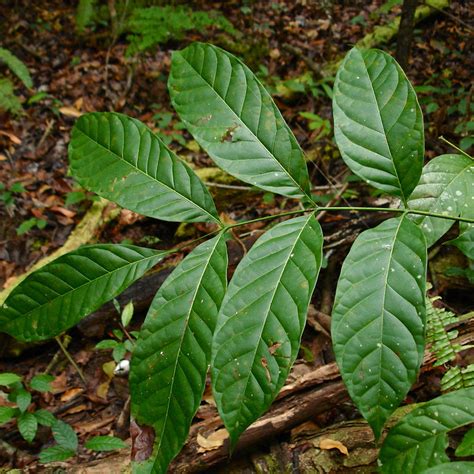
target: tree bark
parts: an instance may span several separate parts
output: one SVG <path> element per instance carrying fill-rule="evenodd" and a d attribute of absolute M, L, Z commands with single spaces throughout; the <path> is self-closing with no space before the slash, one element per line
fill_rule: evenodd
<path fill-rule="evenodd" d="M 410 57 L 411 48 L 413 37 L 415 12 L 417 6 L 418 0 L 404 0 L 403 4 L 399 30 L 397 43 L 396 58 L 401 67 L 406 71 Z"/>

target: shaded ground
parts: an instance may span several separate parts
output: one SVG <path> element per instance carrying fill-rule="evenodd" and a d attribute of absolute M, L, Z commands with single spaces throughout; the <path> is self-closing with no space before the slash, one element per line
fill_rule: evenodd
<path fill-rule="evenodd" d="M 99 26 L 81 36 L 75 32 L 75 2 L 50 1 L 42 4 L 23 0 L 3 2 L 0 18 L 0 45 L 13 51 L 28 67 L 34 80 L 34 90 L 16 87 L 24 100 L 24 114 L 17 117 L 0 112 L 0 180 L 8 190 L 15 183 L 21 183 L 26 191 L 13 194 L 13 204 L 0 206 L 0 285 L 6 284 L 44 256 L 59 248 L 90 206 L 93 195 L 86 193 L 82 202 L 71 204 L 72 192 L 83 192 L 67 174 L 67 149 L 70 131 L 77 116 L 84 112 L 116 110 L 140 119 L 171 140 L 171 146 L 180 156 L 198 168 L 213 165 L 188 134 L 179 127 L 169 102 L 166 86 L 171 52 L 194 40 L 212 41 L 241 56 L 268 87 L 308 156 L 312 182 L 322 204 L 335 197 L 349 176 L 333 143 L 330 121 L 312 130 L 301 112 L 317 113 L 321 119 L 331 121 L 331 104 L 316 69 L 338 58 L 369 31 L 399 14 L 398 7 L 383 13 L 382 1 L 324 2 L 195 2 L 204 9 L 219 8 L 242 34 L 237 39 L 216 30 L 189 33 L 184 41 L 172 41 L 134 58 L 126 57 L 127 38 L 122 37 L 112 46 L 109 29 Z M 447 13 L 436 14 L 416 27 L 412 59 L 407 75 L 418 88 L 426 120 L 426 146 L 428 159 L 451 149 L 437 138 L 442 134 L 456 144 L 468 135 L 467 124 L 471 118 L 473 29 L 469 24 L 469 2 L 453 2 Z M 85 387 L 74 369 L 62 355 L 51 371 L 56 377 L 53 394 L 35 394 L 35 405 L 54 411 L 80 434 L 81 441 L 92 435 L 114 433 L 126 440 L 128 433 L 126 401 L 128 394 L 126 378 L 108 377 L 101 366 L 112 359 L 109 352 L 93 350 L 95 344 L 117 326 L 117 317 L 110 316 L 96 331 L 72 330 L 69 350 L 87 378 Z M 194 230 L 122 212 L 97 238 L 105 242 L 128 242 L 164 249 L 207 230 L 201 226 Z M 353 225 L 351 216 L 330 214 L 321 221 L 327 240 L 328 267 L 321 275 L 314 301 L 317 312 L 329 314 L 340 264 L 355 236 L 353 232 L 376 224 L 371 216 Z M 235 221 L 278 212 L 293 205 L 285 199 L 245 188 L 235 189 L 212 187 L 219 211 Z M 29 379 L 46 368 L 57 351 L 57 344 L 51 343 L 25 349 L 6 341 L 6 357 L 0 364 L 0 371 L 13 371 Z M 300 366 L 314 368 L 334 361 L 328 335 L 328 321 L 320 316 L 314 318 L 304 335 Z M 51 442 L 50 429 L 42 429 L 32 446 L 23 441 L 11 424 L 0 428 L 0 437 L 21 452 L 13 457 L 0 449 L 0 464 L 39 469 L 35 455 Z M 435 291 L 444 295 L 446 303 L 461 313 L 467 311 L 473 303 L 467 280 L 446 278 L 440 269 Z M 338 199 L 346 203 L 387 205 L 360 183 L 351 181 Z M 316 421 L 320 427 L 359 416 L 350 403 L 323 414 Z M 410 400 L 422 400 L 435 395 L 439 373 L 431 373 L 410 396 Z M 31 217 L 47 221 L 47 226 L 18 235 L 19 226 Z M 81 448 L 79 455 L 66 465 L 81 464 L 99 455 Z M 249 247 L 258 233 L 248 239 L 247 233 L 261 229 L 261 224 L 242 230 L 244 244 Z M 238 243 L 232 243 L 231 258 L 234 266 L 243 251 Z M 381 47 L 394 53 L 394 42 Z"/>

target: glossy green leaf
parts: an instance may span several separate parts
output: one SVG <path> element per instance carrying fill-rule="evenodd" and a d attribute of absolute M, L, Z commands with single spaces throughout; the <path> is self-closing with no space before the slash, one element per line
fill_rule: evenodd
<path fill-rule="evenodd" d="M 125 307 L 124 308 L 121 314 L 121 322 L 123 326 L 123 327 L 127 327 L 131 320 L 133 316 L 134 312 L 134 308 L 133 301 L 129 301 Z"/>
<path fill-rule="evenodd" d="M 57 420 L 53 414 L 47 410 L 43 409 L 40 409 L 36 411 L 35 410 L 34 415 L 40 425 L 51 427 L 55 424 Z"/>
<path fill-rule="evenodd" d="M 181 160 L 147 127 L 139 121 L 118 113 L 90 113 L 79 118 L 73 130 L 69 150 L 69 154 L 72 173 L 82 186 L 137 213 L 164 220 L 193 222 L 200 221 L 220 221 L 210 193 L 194 172 Z"/>
<path fill-rule="evenodd" d="M 447 242 L 447 243 L 455 246 L 470 259 L 474 261 L 474 225 L 465 223 L 460 223 L 460 233 L 457 238 Z M 474 203 L 472 205 L 474 208 Z"/>
<path fill-rule="evenodd" d="M 416 474 L 425 472 L 425 469 L 450 461 L 444 450 L 448 447 L 447 433 L 452 430 L 474 422 L 473 402 L 474 398 L 474 388 L 468 388 L 442 395 L 412 411 L 391 429 L 382 446 L 379 457 L 382 472 L 388 474 L 396 474 L 403 472 Z"/>
<path fill-rule="evenodd" d="M 372 49 L 364 51 L 354 48 L 346 56 L 338 71 L 334 87 L 333 104 L 335 138 L 344 160 L 352 171 L 375 187 L 400 197 L 405 201 L 418 183 L 422 171 L 424 152 L 424 138 L 422 113 L 413 88 L 400 67 L 391 56 L 379 50 Z"/>
<path fill-rule="evenodd" d="M 474 204 L 474 161 L 464 155 L 448 154 L 439 156 L 433 159 L 425 166 L 419 183 L 415 189 L 408 203 L 408 208 L 456 216 L 467 216 L 467 212 L 471 209 L 471 214 Z M 428 247 L 432 245 L 450 229 L 454 222 L 451 220 L 422 216 L 411 215 L 412 219 L 420 226 L 426 238 Z"/>
<path fill-rule="evenodd" d="M 343 264 L 336 292 L 332 318 L 332 338 L 337 362 L 351 397 L 378 437 L 386 420 L 402 401 L 416 377 L 423 357 L 425 316 L 426 244 L 421 230 L 406 217 L 389 219 L 373 229 L 365 231 L 358 236 Z"/>
<path fill-rule="evenodd" d="M 31 403 L 32 399 L 31 393 L 27 391 L 24 387 L 20 387 L 12 394 L 15 402 L 22 413 L 26 412 L 26 411 Z"/>
<path fill-rule="evenodd" d="M 459 462 L 450 462 L 437 465 L 426 470 L 424 470 L 422 474 L 453 474 L 457 473 L 468 474 L 474 472 L 474 462 L 461 461 Z"/>
<path fill-rule="evenodd" d="M 12 291 L 0 309 L 0 331 L 5 332 L 20 340 L 27 341 L 36 341 L 54 337 L 73 326 L 80 320 L 120 293 L 164 257 L 164 252 L 128 245 L 98 244 L 83 247 L 60 257 L 31 274 Z"/>
<path fill-rule="evenodd" d="M 76 454 L 75 450 L 68 449 L 61 446 L 52 446 L 52 447 L 45 449 L 40 452 L 39 459 L 40 463 L 46 464 L 47 463 L 62 461 L 66 460 L 70 458 Z"/>
<path fill-rule="evenodd" d="M 321 265 L 323 237 L 319 224 L 312 214 L 282 222 L 269 230 L 257 241 L 237 267 L 222 305 L 213 342 L 211 368 L 214 397 L 220 414 L 230 435 L 232 446 L 236 443 L 240 434 L 269 407 L 283 385 L 298 352 L 302 333 L 305 325 L 307 310 Z"/>
<path fill-rule="evenodd" d="M 38 427 L 38 423 L 35 417 L 32 413 L 25 412 L 20 415 L 17 420 L 18 428 L 21 435 L 26 441 L 30 443 L 34 440 Z"/>
<path fill-rule="evenodd" d="M 455 455 L 459 457 L 474 456 L 474 427 L 465 434 L 462 441 L 456 449 Z"/>
<path fill-rule="evenodd" d="M 77 435 L 71 426 L 67 423 L 61 420 L 57 420 L 52 427 L 52 433 L 54 438 L 59 445 L 66 449 L 76 451 L 78 446 L 78 440 Z"/>
<path fill-rule="evenodd" d="M 129 446 L 121 439 L 113 436 L 95 436 L 88 440 L 85 444 L 85 448 L 95 451 L 110 451 L 122 449 Z"/>
<path fill-rule="evenodd" d="M 210 356 L 211 341 L 220 305 L 226 289 L 227 259 L 225 236 L 221 234 L 195 248 L 174 270 L 160 288 L 151 305 L 133 353 L 130 375 L 130 388 L 132 400 L 132 414 L 140 426 L 151 427 L 154 433 L 154 447 L 151 457 L 136 464 L 141 472 L 165 473 L 170 460 L 178 453 L 185 441 L 193 418 L 199 406 L 204 389 Z"/>
<path fill-rule="evenodd" d="M 0 386 L 6 386 L 19 382 L 21 382 L 21 377 L 16 374 L 7 372 L 3 372 L 5 373 L 0 373 Z"/>
<path fill-rule="evenodd" d="M 41 392 L 47 392 L 51 390 L 51 384 L 55 379 L 55 377 L 51 375 L 47 374 L 38 374 L 32 378 L 29 384 L 30 388 Z"/>
<path fill-rule="evenodd" d="M 183 50 L 173 53 L 171 72 L 168 85 L 173 105 L 188 129 L 202 147 L 222 169 L 244 181 L 269 191 L 292 197 L 310 196 L 308 173 L 302 152 L 295 138 L 269 94 L 248 68 L 234 56 L 212 45 L 200 43 L 194 43 Z"/>
<path fill-rule="evenodd" d="M 17 409 L 12 407 L 0 406 L 0 425 L 6 423 L 15 417 L 17 412 Z"/>

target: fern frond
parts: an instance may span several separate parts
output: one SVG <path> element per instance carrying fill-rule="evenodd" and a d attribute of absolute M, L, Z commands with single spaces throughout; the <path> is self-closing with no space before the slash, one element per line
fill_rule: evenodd
<path fill-rule="evenodd" d="M 22 107 L 20 99 L 14 94 L 14 85 L 10 79 L 0 77 L 0 110 L 3 110 L 18 115 L 22 112 Z"/>
<path fill-rule="evenodd" d="M 196 30 L 202 30 L 211 27 L 215 27 L 235 36 L 236 31 L 230 21 L 224 17 L 221 13 L 213 10 L 209 11 L 195 11 L 189 7 L 181 5 L 182 6 L 169 6 L 141 8 L 135 8 L 128 25 L 128 28 L 132 34 L 127 37 L 131 44 L 127 50 L 127 55 L 132 55 L 150 48 L 158 44 L 164 43 L 170 40 L 183 39 L 187 31 Z"/>
<path fill-rule="evenodd" d="M 452 390 L 457 390 L 463 388 L 468 388 L 474 386 L 474 364 L 471 364 L 466 367 L 462 368 L 457 366 L 450 368 L 444 375 L 441 381 L 441 390 L 444 392 Z"/>
<path fill-rule="evenodd" d="M 33 88 L 33 83 L 29 71 L 25 64 L 8 50 L 0 47 L 0 62 L 4 62 L 7 66 L 23 83 L 27 88 Z"/>
<path fill-rule="evenodd" d="M 85 28 L 90 24 L 93 16 L 96 0 L 79 0 L 78 6 L 77 6 L 75 18 L 76 26 L 77 31 L 80 33 L 84 32 Z"/>
<path fill-rule="evenodd" d="M 458 321 L 457 315 L 443 308 L 438 308 L 433 305 L 434 301 L 440 299 L 440 297 L 426 298 L 427 330 L 426 339 L 427 343 L 432 345 L 430 349 L 435 357 L 434 367 L 444 365 L 455 360 L 458 352 L 471 348 L 472 346 L 462 346 L 458 343 L 452 342 L 458 335 L 458 331 L 454 329 L 447 331 L 447 326 Z M 474 385 L 474 364 L 463 368 L 456 366 L 450 368 L 443 376 L 441 382 L 441 390 L 444 392 L 450 390 L 456 390 L 462 388 L 467 388 Z"/>

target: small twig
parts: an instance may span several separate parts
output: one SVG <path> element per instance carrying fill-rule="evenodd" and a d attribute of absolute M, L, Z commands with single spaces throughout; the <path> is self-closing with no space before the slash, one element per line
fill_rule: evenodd
<path fill-rule="evenodd" d="M 221 183 L 204 182 L 205 185 L 211 187 L 215 187 L 224 189 L 241 190 L 247 191 L 252 190 L 253 190 L 253 188 L 249 186 L 234 185 L 220 184 Z M 259 190 L 255 190 L 260 192 L 262 192 Z"/>
<path fill-rule="evenodd" d="M 235 240 L 241 247 L 243 251 L 243 255 L 244 257 L 247 253 L 247 249 L 245 245 L 241 239 L 236 234 L 234 229 L 231 229 L 230 231 Z"/>
<path fill-rule="evenodd" d="M 423 2 L 423 5 L 427 6 L 447 16 L 453 20 L 453 21 L 457 22 L 462 25 L 466 28 L 472 33 L 474 30 L 471 26 L 459 18 L 452 14 L 431 4 L 432 3 Z"/>
<path fill-rule="evenodd" d="M 328 204 L 328 207 L 333 205 L 337 203 L 341 198 L 344 192 L 345 192 L 349 185 L 349 183 L 345 183 L 333 199 L 332 198 Z M 319 212 L 316 218 L 319 222 L 325 215 L 327 213 L 323 210 L 324 211 Z"/>
<path fill-rule="evenodd" d="M 87 386 L 87 383 L 83 373 L 72 357 L 69 353 L 66 348 L 63 344 L 61 340 L 57 335 L 55 339 L 64 354 L 69 361 L 73 366 L 77 372 L 81 379 L 83 383 Z"/>
<path fill-rule="evenodd" d="M 441 136 L 438 138 L 455 149 L 460 153 L 467 157 L 471 159 L 474 159 L 473 157 L 472 157 L 467 153 L 442 136 Z"/>
<path fill-rule="evenodd" d="M 55 119 L 50 119 L 52 120 L 47 121 L 47 125 L 44 132 L 39 141 L 36 147 L 36 149 L 39 149 L 42 145 L 51 132 L 53 126 L 55 122 Z"/>
<path fill-rule="evenodd" d="M 119 324 L 126 337 L 127 337 L 132 344 L 133 346 L 135 343 L 135 341 L 131 336 L 123 324 L 120 322 Z"/>

